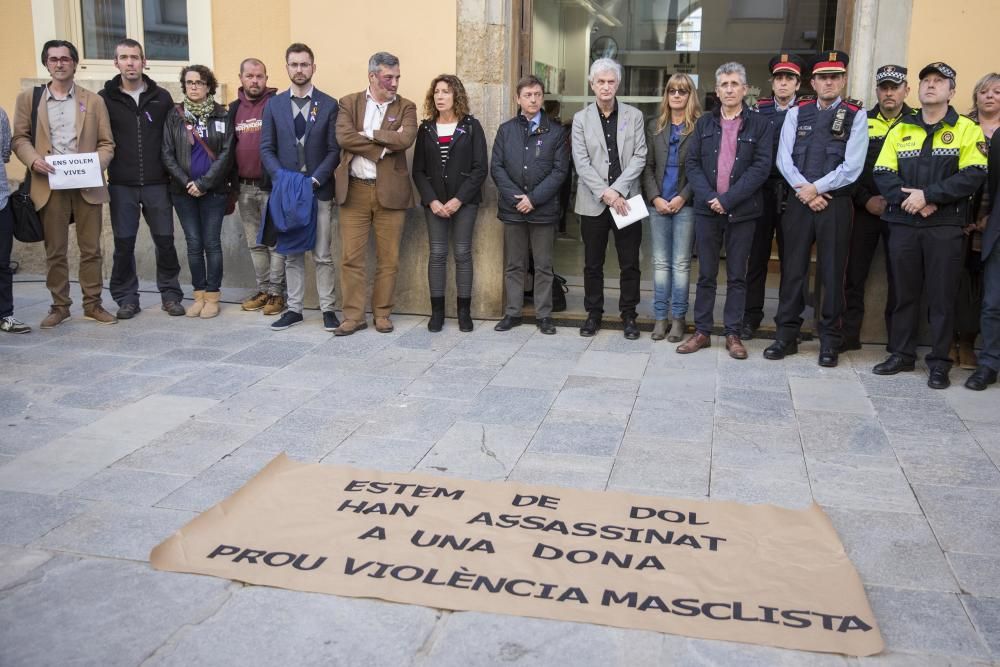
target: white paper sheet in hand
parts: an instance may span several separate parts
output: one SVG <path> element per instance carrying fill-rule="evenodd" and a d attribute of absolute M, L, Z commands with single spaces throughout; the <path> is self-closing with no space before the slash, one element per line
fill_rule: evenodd
<path fill-rule="evenodd" d="M 49 175 L 49 185 L 52 190 L 99 187 L 103 185 L 102 171 L 97 152 L 86 153 L 54 155 L 45 156 L 45 161 L 55 168 L 56 172 Z"/>
<path fill-rule="evenodd" d="M 641 195 L 637 195 L 627 201 L 630 207 L 629 213 L 624 216 L 620 216 L 613 208 L 610 209 L 612 217 L 619 230 L 631 224 L 648 216 L 649 214 L 647 207 Z"/>

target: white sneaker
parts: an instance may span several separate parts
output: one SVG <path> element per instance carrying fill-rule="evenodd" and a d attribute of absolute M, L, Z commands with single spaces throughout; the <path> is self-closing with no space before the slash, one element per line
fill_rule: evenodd
<path fill-rule="evenodd" d="M 18 334 L 25 334 L 31 332 L 31 327 L 16 319 L 12 316 L 7 316 L 0 319 L 0 331 Z"/>

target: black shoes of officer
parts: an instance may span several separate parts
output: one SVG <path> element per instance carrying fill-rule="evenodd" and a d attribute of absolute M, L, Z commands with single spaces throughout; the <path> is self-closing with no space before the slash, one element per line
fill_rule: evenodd
<path fill-rule="evenodd" d="M 997 382 L 998 372 L 983 365 L 980 365 L 976 370 L 966 381 L 964 385 L 966 388 L 977 391 L 984 391 L 988 386 Z"/>
<path fill-rule="evenodd" d="M 848 351 L 861 350 L 862 346 L 860 341 L 858 338 L 850 337 L 845 337 L 842 341 L 839 351 L 842 352 Z"/>
<path fill-rule="evenodd" d="M 637 340 L 640 336 L 640 331 L 636 321 L 636 316 L 626 316 L 623 320 L 624 337 L 629 340 Z"/>
<path fill-rule="evenodd" d="M 763 355 L 765 359 L 772 360 L 779 360 L 789 355 L 796 354 L 798 350 L 797 341 L 790 341 L 776 340 L 764 350 Z"/>
<path fill-rule="evenodd" d="M 537 322 L 537 327 L 541 334 L 552 335 L 556 334 L 556 329 L 551 317 L 542 317 Z"/>
<path fill-rule="evenodd" d="M 933 389 L 945 389 L 950 386 L 949 369 L 942 367 L 937 367 L 930 369 L 927 386 Z"/>
<path fill-rule="evenodd" d="M 749 323 L 745 322 L 742 324 L 740 336 L 741 341 L 752 340 L 756 335 L 757 327 Z"/>
<path fill-rule="evenodd" d="M 909 371 L 913 371 L 916 364 L 912 361 L 906 361 L 901 355 L 892 354 L 889 358 L 873 367 L 872 372 L 877 375 L 894 375 L 900 372 Z"/>
<path fill-rule="evenodd" d="M 836 367 L 838 364 L 838 352 L 837 348 L 827 347 L 823 347 L 819 353 L 818 364 L 823 367 Z"/>
<path fill-rule="evenodd" d="M 587 319 L 579 331 L 580 335 L 584 337 L 593 337 L 601 327 L 601 320 L 600 316 L 589 315 Z"/>
<path fill-rule="evenodd" d="M 517 317 L 506 315 L 494 326 L 494 331 L 503 332 L 508 331 L 513 328 L 521 325 L 523 321 L 522 317 Z"/>

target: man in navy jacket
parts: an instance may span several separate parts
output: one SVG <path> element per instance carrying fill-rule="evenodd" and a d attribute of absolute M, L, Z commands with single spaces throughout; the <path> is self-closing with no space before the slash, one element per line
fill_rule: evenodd
<path fill-rule="evenodd" d="M 334 98 L 316 89 L 311 82 L 316 67 L 312 50 L 305 44 L 295 43 L 286 48 L 286 68 L 292 84 L 289 89 L 271 98 L 265 107 L 260 145 L 262 162 L 272 180 L 276 180 L 279 170 L 286 170 L 302 173 L 311 179 L 318 202 L 315 243 L 313 250 L 318 294 L 325 330 L 333 332 L 340 323 L 335 314 L 335 269 L 331 252 L 334 183 L 333 172 L 339 161 L 340 150 L 335 133 L 338 104 Z M 303 322 L 302 311 L 305 288 L 305 267 L 303 254 L 287 255 L 285 264 L 289 309 L 270 327 L 274 330 L 282 330 Z"/>
<path fill-rule="evenodd" d="M 714 111 L 700 117 L 689 141 L 686 163 L 687 178 L 694 191 L 695 229 L 699 269 L 695 307 L 695 333 L 675 350 L 679 353 L 688 354 L 710 346 L 720 251 L 725 241 L 727 269 L 727 288 L 724 316 L 726 347 L 731 357 L 746 360 L 747 353 L 741 339 L 746 292 L 747 263 L 753 242 L 756 222 L 763 212 L 763 186 L 769 175 L 772 163 L 773 128 L 768 119 L 750 110 L 743 101 L 747 91 L 746 70 L 742 64 L 730 62 L 719 67 L 716 72 L 716 90 L 720 104 Z"/>

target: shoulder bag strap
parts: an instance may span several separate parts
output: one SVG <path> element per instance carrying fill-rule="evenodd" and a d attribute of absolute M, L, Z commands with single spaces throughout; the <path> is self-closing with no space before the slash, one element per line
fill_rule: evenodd
<path fill-rule="evenodd" d="M 188 130 L 193 140 L 198 142 L 202 149 L 206 152 L 213 162 L 217 159 L 216 154 L 208 146 L 195 130 L 193 128 Z M 187 122 L 187 118 L 184 113 L 182 104 L 178 104 L 174 107 L 178 113 L 186 125 Z"/>

